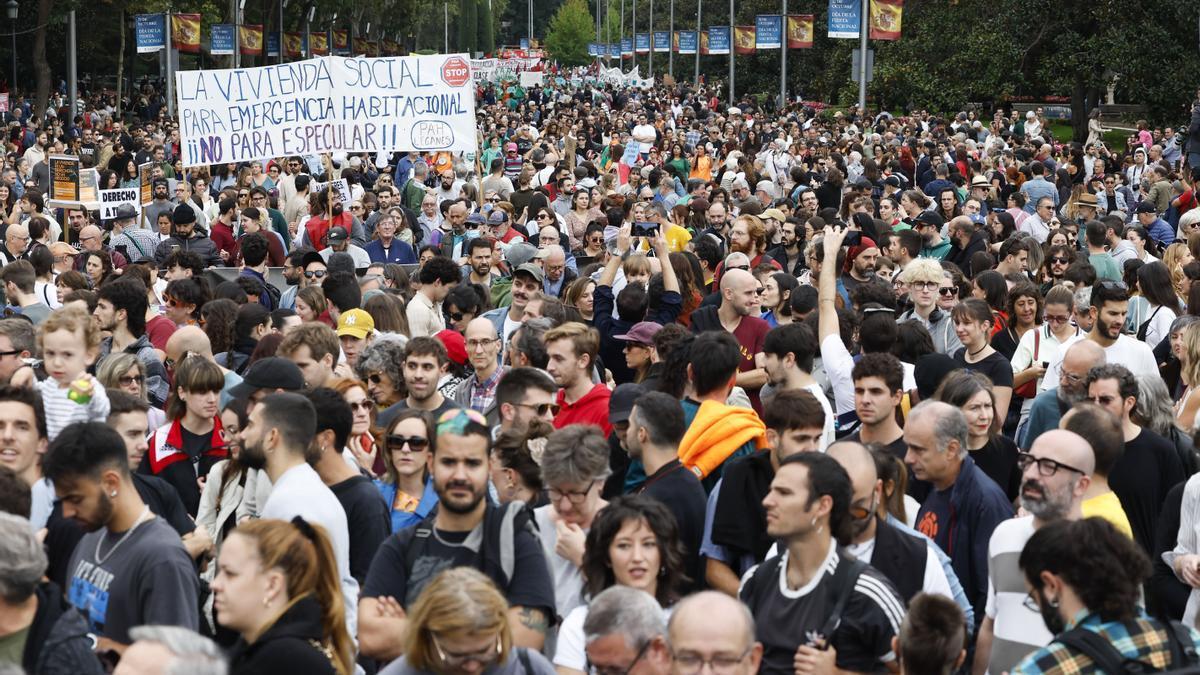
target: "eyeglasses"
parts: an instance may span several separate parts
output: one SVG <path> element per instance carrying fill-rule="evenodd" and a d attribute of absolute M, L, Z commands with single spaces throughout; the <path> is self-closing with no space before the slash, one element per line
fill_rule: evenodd
<path fill-rule="evenodd" d="M 535 411 L 538 416 L 543 417 L 547 415 L 557 416 L 560 408 L 557 404 L 553 403 L 532 404 L 526 403 L 516 403 L 520 407 L 525 407 Z"/>
<path fill-rule="evenodd" d="M 572 505 L 580 505 L 585 501 L 588 494 L 595 485 L 597 481 L 593 481 L 585 490 L 579 491 L 564 491 L 553 488 L 548 488 L 547 493 L 552 504 L 556 503 L 565 497 Z"/>
<path fill-rule="evenodd" d="M 740 265 L 738 266 L 731 266 L 726 269 L 728 270 L 738 270 L 749 271 L 749 265 Z"/>
<path fill-rule="evenodd" d="M 939 282 L 918 281 L 910 284 L 909 287 L 914 290 L 921 291 L 929 291 L 937 289 L 939 286 Z M 895 283 L 900 284 L 899 280 Z"/>
<path fill-rule="evenodd" d="M 304 276 L 309 279 L 318 278 L 322 278 L 326 276 L 326 270 L 313 270 L 309 271 L 305 271 Z"/>
<path fill-rule="evenodd" d="M 952 297 L 958 295 L 958 288 L 954 286 L 948 287 L 939 287 L 938 291 L 941 296 L 948 297 Z"/>
<path fill-rule="evenodd" d="M 1040 607 L 1036 600 L 1033 596 L 1032 591 L 1026 595 L 1022 603 L 1022 607 L 1033 612 L 1040 612 Z"/>
<path fill-rule="evenodd" d="M 470 340 L 466 341 L 466 345 L 469 350 L 472 351 L 489 347 L 499 341 L 499 338 L 492 338 L 494 339 Z M 462 316 L 460 314 L 457 318 L 451 315 L 454 320 L 457 321 L 461 320 Z"/>
<path fill-rule="evenodd" d="M 1084 475 L 1088 475 L 1087 473 L 1079 469 L 1048 458 L 1038 458 L 1029 453 L 1018 453 L 1017 460 L 1017 466 L 1021 471 L 1025 471 L 1030 465 L 1036 462 L 1039 474 L 1044 477 L 1049 477 L 1055 475 L 1060 469 L 1072 471 Z"/>
<path fill-rule="evenodd" d="M 142 385 L 144 381 L 144 377 L 140 375 L 134 376 L 123 376 L 118 378 L 118 381 L 121 386 L 129 386 L 133 384 Z"/>
<path fill-rule="evenodd" d="M 239 193 L 237 198 L 247 198 L 251 195 L 248 193 Z"/>
<path fill-rule="evenodd" d="M 627 667 L 621 668 L 606 666 L 596 666 L 590 663 L 590 658 L 587 663 L 586 671 L 592 675 L 626 675 L 638 664 L 644 655 L 652 641 L 648 640 L 641 647 L 638 651 L 635 657 Z"/>
<path fill-rule="evenodd" d="M 386 444 L 389 451 L 402 451 L 407 448 L 409 452 L 422 452 L 426 450 L 429 444 L 429 440 L 425 437 L 417 436 L 388 435 L 386 438 Z"/>
<path fill-rule="evenodd" d="M 698 654 L 689 652 L 673 653 L 673 660 L 677 670 L 685 675 L 689 675 L 701 672 L 707 664 L 713 673 L 723 674 L 733 672 L 737 667 L 750 653 L 753 647 L 752 645 L 736 657 L 719 654 L 707 659 Z"/>
<path fill-rule="evenodd" d="M 355 211 L 359 211 L 364 209 L 364 207 L 360 205 L 352 205 L 349 210 Z"/>
<path fill-rule="evenodd" d="M 356 403 L 348 403 L 352 411 L 358 410 L 370 411 L 373 406 L 373 402 L 368 399 L 365 399 Z"/>
<path fill-rule="evenodd" d="M 434 634 L 429 634 L 441 661 L 448 666 L 454 667 L 459 666 L 469 661 L 485 664 L 495 660 L 502 654 L 502 644 L 499 636 L 496 637 L 496 644 L 494 649 L 490 647 L 475 652 L 463 653 L 448 653 L 443 650 Z"/>
<path fill-rule="evenodd" d="M 11 350 L 7 351 L 0 351 L 0 357 L 13 356 L 21 354 L 23 350 Z"/>
<path fill-rule="evenodd" d="M 1050 259 L 1052 263 L 1059 264 L 1067 264 L 1071 261 L 1066 257 L 1061 257 L 1055 256 Z"/>

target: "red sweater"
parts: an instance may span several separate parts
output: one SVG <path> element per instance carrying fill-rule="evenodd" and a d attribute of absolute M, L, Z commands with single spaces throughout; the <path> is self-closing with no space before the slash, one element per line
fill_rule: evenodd
<path fill-rule="evenodd" d="M 611 392 L 604 383 L 596 383 L 590 391 L 573 403 L 567 403 L 564 390 L 559 390 L 556 401 L 560 409 L 552 424 L 556 428 L 561 428 L 573 424 L 583 424 L 596 426 L 600 428 L 606 438 L 612 433 L 612 426 L 609 420 L 609 404 Z"/>

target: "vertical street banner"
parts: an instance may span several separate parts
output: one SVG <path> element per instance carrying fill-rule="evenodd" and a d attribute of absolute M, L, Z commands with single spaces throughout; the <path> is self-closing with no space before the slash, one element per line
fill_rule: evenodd
<path fill-rule="evenodd" d="M 739 55 L 751 55 L 755 53 L 755 26 L 735 26 L 735 53 Z"/>
<path fill-rule="evenodd" d="M 176 72 L 183 165 L 188 166 L 241 162 L 283 156 L 339 152 L 432 151 L 465 152 L 476 150 L 475 98 L 469 57 L 465 54 L 372 58 L 325 57 L 253 68 L 190 70 Z"/>
<path fill-rule="evenodd" d="M 200 53 L 201 26 L 201 14 L 172 14 L 171 19 L 172 44 L 178 51 L 188 53 Z"/>
<path fill-rule="evenodd" d="M 263 54 L 263 26 L 261 25 L 245 25 L 239 26 L 239 50 L 242 55 L 251 56 L 257 56 Z M 278 48 L 274 54 L 278 56 Z"/>
<path fill-rule="evenodd" d="M 669 31 L 655 31 L 653 34 L 653 51 L 663 53 L 670 51 L 670 46 Z"/>
<path fill-rule="evenodd" d="M 650 34 L 644 33 L 639 33 L 635 35 L 635 51 L 639 54 L 649 54 L 651 47 L 651 38 Z"/>
<path fill-rule="evenodd" d="M 621 44 L 617 43 L 611 43 L 607 45 L 607 54 L 609 58 L 617 58 L 619 59 L 622 55 L 622 48 Z"/>
<path fill-rule="evenodd" d="M 781 15 L 774 14 L 772 15 L 757 15 L 755 23 L 755 46 L 756 50 L 777 49 L 783 48 L 783 19 Z"/>
<path fill-rule="evenodd" d="M 284 56 L 288 58 L 298 59 L 302 57 L 303 51 L 303 34 L 298 32 L 286 32 L 284 35 Z"/>
<path fill-rule="evenodd" d="M 58 202 L 73 202 L 78 203 L 80 199 L 80 183 L 81 161 L 78 157 L 65 155 L 49 155 L 48 160 L 48 170 L 50 178 L 50 200 Z"/>
<path fill-rule="evenodd" d="M 680 48 L 679 45 L 679 31 L 672 32 L 672 41 L 671 50 L 676 53 L 678 53 Z"/>
<path fill-rule="evenodd" d="M 693 55 L 697 53 L 697 35 L 696 31 L 681 31 L 677 33 L 678 37 L 678 53 L 685 55 Z"/>
<path fill-rule="evenodd" d="M 166 14 L 141 14 L 135 16 L 135 34 L 137 49 L 137 53 L 154 53 L 165 48 L 166 44 Z"/>
<path fill-rule="evenodd" d="M 333 29 L 332 34 L 333 43 L 332 46 L 334 55 L 344 56 L 350 54 L 349 41 L 349 35 L 347 30 L 343 30 Z"/>
<path fill-rule="evenodd" d="M 267 56 L 272 57 L 277 57 L 280 55 L 281 45 L 281 33 L 277 32 L 271 32 L 266 37 L 266 42 Z"/>
<path fill-rule="evenodd" d="M 215 24 L 211 26 L 210 39 L 210 54 L 218 56 L 234 55 L 235 45 L 235 27 L 231 24 Z"/>
<path fill-rule="evenodd" d="M 869 38 L 873 40 L 882 40 L 891 41 L 898 40 L 901 35 L 903 4 L 904 0 L 870 0 L 870 23 Z"/>
<path fill-rule="evenodd" d="M 857 0 L 829 0 L 828 7 L 828 34 L 830 38 L 841 39 L 858 39 L 860 35 L 860 29 L 862 20 L 861 11 L 861 2 Z"/>
<path fill-rule="evenodd" d="M 592 42 L 588 44 L 588 49 L 587 53 L 589 57 L 595 57 L 599 55 L 597 43 Z"/>
<path fill-rule="evenodd" d="M 700 55 L 709 55 L 709 31 L 700 31 L 699 42 Z"/>
<path fill-rule="evenodd" d="M 9 93 L 5 92 L 0 94 L 0 113 L 5 113 L 9 112 L 9 101 L 8 94 Z"/>
<path fill-rule="evenodd" d="M 328 35 L 323 32 L 311 33 L 309 47 L 313 56 L 325 56 L 329 54 Z"/>
<path fill-rule="evenodd" d="M 787 49 L 813 48 L 814 15 L 788 15 L 787 20 Z"/>
<path fill-rule="evenodd" d="M 153 200 L 152 172 L 153 162 L 147 162 L 138 165 L 139 192 L 142 206 L 150 204 Z"/>
<path fill-rule="evenodd" d="M 620 43 L 620 54 L 622 58 L 629 58 L 633 56 L 634 52 L 634 42 L 632 38 L 621 38 Z"/>
<path fill-rule="evenodd" d="M 726 55 L 730 54 L 731 48 L 731 31 L 729 26 L 711 26 L 709 30 L 709 54 L 714 55 Z"/>

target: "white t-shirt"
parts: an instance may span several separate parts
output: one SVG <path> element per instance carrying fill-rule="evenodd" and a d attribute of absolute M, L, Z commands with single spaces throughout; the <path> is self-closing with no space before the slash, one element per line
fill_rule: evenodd
<path fill-rule="evenodd" d="M 922 591 L 928 593 L 939 594 L 954 601 L 954 597 L 944 570 L 936 551 L 931 548 L 935 545 L 930 539 L 924 539 L 927 549 Z M 872 559 L 876 538 L 860 544 L 851 544 L 845 548 L 857 558 L 869 564 Z"/>
<path fill-rule="evenodd" d="M 566 615 L 558 629 L 558 635 L 556 648 L 553 658 L 554 666 L 585 672 L 587 671 L 586 639 L 583 628 L 588 614 L 588 606 L 584 604 L 577 607 Z M 673 608 L 663 609 L 665 619 L 669 620 Z"/>
<path fill-rule="evenodd" d="M 855 361 L 838 334 L 830 334 L 820 345 L 820 354 L 825 371 L 830 380 L 834 395 L 834 403 L 839 415 L 854 410 L 854 387 L 851 375 Z M 904 373 L 902 387 L 904 391 L 910 391 L 916 388 L 913 365 L 902 362 Z"/>
<path fill-rule="evenodd" d="M 1112 345 L 1104 349 L 1107 363 L 1124 365 L 1136 378 L 1158 376 L 1158 368 L 1151 347 L 1133 337 L 1122 334 Z M 1057 388 L 1059 382 L 1062 362 L 1070 346 L 1083 339 L 1087 339 L 1087 334 L 1081 334 L 1064 342 L 1050 364 L 1046 374 L 1042 379 L 1041 391 Z"/>
<path fill-rule="evenodd" d="M 1165 306 L 1149 310 L 1151 315 L 1149 319 L 1144 343 L 1152 349 L 1169 335 L 1171 325 L 1178 316 L 1172 308 Z"/>
<path fill-rule="evenodd" d="M 835 433 L 835 424 L 836 418 L 823 389 L 819 383 L 814 382 L 801 388 L 808 391 L 817 399 L 825 415 L 825 422 L 820 447 L 822 453 L 836 440 Z"/>
<path fill-rule="evenodd" d="M 994 621 L 993 640 L 988 672 L 995 674 L 1011 670 L 1024 656 L 1049 643 L 1053 638 L 1039 613 L 1023 607 L 1027 592 L 1018 563 L 1022 549 L 1035 530 L 1032 515 L 1004 521 L 995 528 L 989 541 L 988 556 L 988 593 L 985 614 Z"/>

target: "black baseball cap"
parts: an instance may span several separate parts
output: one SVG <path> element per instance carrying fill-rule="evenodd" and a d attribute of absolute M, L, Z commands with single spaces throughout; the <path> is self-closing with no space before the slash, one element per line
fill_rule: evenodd
<path fill-rule="evenodd" d="M 267 357 L 259 360 L 250 366 L 243 377 L 242 382 L 231 388 L 229 392 L 231 397 L 235 399 L 243 399 L 247 398 L 256 391 L 263 389 L 294 391 L 301 391 L 305 385 L 303 375 L 299 367 L 293 362 L 287 359 L 279 357 Z"/>

